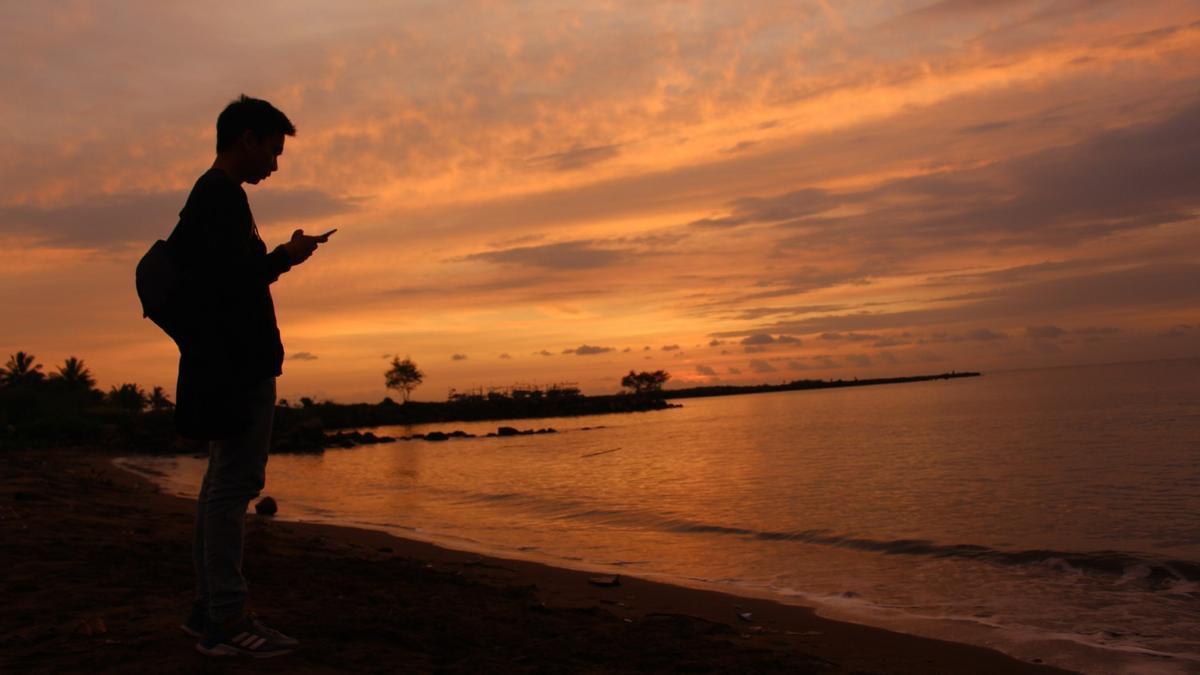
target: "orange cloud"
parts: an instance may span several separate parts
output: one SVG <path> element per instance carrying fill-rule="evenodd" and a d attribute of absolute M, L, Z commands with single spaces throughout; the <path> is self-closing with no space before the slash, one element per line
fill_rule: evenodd
<path fill-rule="evenodd" d="M 1183 346 L 1156 336 L 1192 322 L 1186 251 L 1196 235 L 1194 116 L 1200 30 L 1189 4 L 1163 1 L 1128 4 L 937 2 L 903 15 L 887 3 L 822 2 L 811 6 L 623 3 L 510 13 L 504 4 L 449 2 L 420 7 L 323 7 L 304 15 L 274 16 L 270 37 L 246 29 L 263 10 L 204 9 L 133 2 L 104 17 L 79 7 L 22 7 L 0 32 L 0 45 L 30 67 L 13 75 L 0 118 L 14 133 L 0 140 L 0 242 L 0 309 L 21 323 L 0 336 L 0 348 L 87 357 L 99 373 L 167 385 L 173 380 L 171 350 L 138 316 L 128 274 L 141 248 L 169 231 L 186 192 L 211 159 L 213 116 L 239 90 L 273 99 L 298 123 L 275 178 L 249 192 L 265 237 L 274 244 L 296 227 L 341 229 L 310 263 L 286 275 L 274 289 L 288 350 L 320 357 L 288 361 L 283 394 L 380 398 L 379 353 L 405 352 L 432 366 L 424 394 L 436 399 L 446 387 L 538 377 L 571 378 L 604 391 L 628 368 L 666 367 L 696 378 L 761 378 L 737 344 L 703 347 L 713 336 L 796 335 L 802 342 L 758 345 L 762 373 L 902 373 L 928 367 L 1030 364 L 1055 359 L 1177 354 Z M 1026 326 L 1058 325 L 1066 332 L 1053 355 L 1022 343 Z M 875 335 L 875 342 L 821 340 L 824 333 Z M 613 348 L 582 359 L 561 356 L 583 345 Z"/>

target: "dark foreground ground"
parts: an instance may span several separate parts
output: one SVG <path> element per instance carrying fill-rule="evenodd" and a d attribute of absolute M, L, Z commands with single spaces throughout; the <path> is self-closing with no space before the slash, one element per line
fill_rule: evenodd
<path fill-rule="evenodd" d="M 191 503 L 159 492 L 149 482 L 112 467 L 109 455 L 98 452 L 37 450 L 0 453 L 0 673 L 134 672 L 138 673 L 517 672 L 1061 673 L 991 651 L 826 620 L 806 609 L 623 578 L 619 587 L 593 587 L 584 573 L 451 551 L 374 532 L 250 517 L 245 568 L 251 584 L 251 606 L 270 623 L 299 638 L 304 646 L 292 655 L 264 660 L 215 660 L 200 656 L 178 626 L 191 598 Z"/>

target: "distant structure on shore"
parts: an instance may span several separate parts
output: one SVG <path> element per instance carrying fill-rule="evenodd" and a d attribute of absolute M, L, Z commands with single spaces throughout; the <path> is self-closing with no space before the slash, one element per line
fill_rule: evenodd
<path fill-rule="evenodd" d="M 464 391 L 460 391 L 450 387 L 447 400 L 451 402 L 495 401 L 504 399 L 525 400 L 557 400 L 581 397 L 582 393 L 576 382 L 562 382 L 544 385 L 520 383 L 507 386 L 493 387 L 477 387 Z"/>

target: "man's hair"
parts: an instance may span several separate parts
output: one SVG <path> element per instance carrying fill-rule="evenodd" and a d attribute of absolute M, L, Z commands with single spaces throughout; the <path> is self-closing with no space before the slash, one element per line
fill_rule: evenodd
<path fill-rule="evenodd" d="M 252 98 L 243 94 L 231 103 L 219 115 L 217 121 L 217 153 L 233 146 L 246 130 L 250 130 L 258 140 L 277 133 L 295 136 L 296 129 L 287 116 L 265 100 Z"/>

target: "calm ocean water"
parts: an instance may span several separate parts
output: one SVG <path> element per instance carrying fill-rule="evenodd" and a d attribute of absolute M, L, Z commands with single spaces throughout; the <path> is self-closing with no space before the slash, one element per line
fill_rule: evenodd
<path fill-rule="evenodd" d="M 1094 672 L 1200 672 L 1200 360 L 989 373 L 980 378 L 860 388 L 683 400 L 684 408 L 637 414 L 517 421 L 518 428 L 554 426 L 561 434 L 392 444 L 328 451 L 322 456 L 272 456 L 266 492 L 280 500 L 282 516 L 385 529 L 459 548 L 728 590 L 819 607 L 822 614 L 920 634 L 991 646 L 1018 656 Z M 204 461 L 191 458 L 132 458 L 128 463 L 161 471 L 165 488 L 194 496 Z M 393 436 L 431 430 L 495 431 L 496 421 L 382 429 Z"/>

